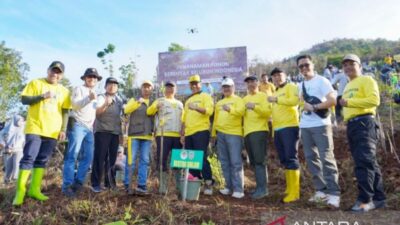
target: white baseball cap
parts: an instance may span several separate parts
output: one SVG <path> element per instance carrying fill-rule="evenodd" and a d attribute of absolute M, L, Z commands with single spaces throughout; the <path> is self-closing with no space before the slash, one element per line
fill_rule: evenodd
<path fill-rule="evenodd" d="M 233 86 L 234 85 L 234 81 L 230 78 L 224 78 L 221 83 L 221 86 Z"/>

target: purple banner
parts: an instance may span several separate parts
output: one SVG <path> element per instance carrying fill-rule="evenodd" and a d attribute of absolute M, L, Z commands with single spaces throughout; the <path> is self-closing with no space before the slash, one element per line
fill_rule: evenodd
<path fill-rule="evenodd" d="M 191 94 L 188 82 L 189 77 L 194 74 L 200 74 L 204 89 L 207 83 L 209 83 L 214 91 L 220 91 L 220 86 L 223 75 L 231 78 L 235 81 L 236 90 L 245 90 L 244 79 L 247 72 L 247 58 L 246 47 L 233 47 L 231 48 L 205 49 L 206 50 L 191 50 L 175 52 L 167 52 L 159 53 L 158 82 L 173 81 L 178 85 L 178 94 Z"/>

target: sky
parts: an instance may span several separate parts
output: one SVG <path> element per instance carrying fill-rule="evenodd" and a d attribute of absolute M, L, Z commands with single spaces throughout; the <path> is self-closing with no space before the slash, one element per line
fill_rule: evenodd
<path fill-rule="evenodd" d="M 123 1 L 59 0 L 0 0 L 0 41 L 5 41 L 6 46 L 21 52 L 23 59 L 30 67 L 28 74 L 28 80 L 45 76 L 48 65 L 54 60 L 61 60 L 66 66 L 65 76 L 75 85 L 81 85 L 80 77 L 88 67 L 96 67 L 103 77 L 109 77 L 96 54 L 110 43 L 117 47 L 112 57 L 114 62 L 115 76 L 120 76 L 117 69 L 121 65 L 128 64 L 131 58 L 136 62 L 138 69 L 137 84 L 146 79 L 150 79 L 155 75 L 159 52 L 165 52 L 172 41 L 191 49 L 204 49 L 243 46 L 247 46 L 248 59 L 259 58 L 265 61 L 273 61 L 292 56 L 318 43 L 336 38 L 363 38 L 368 39 L 383 38 L 391 40 L 400 40 L 400 1 L 396 0 L 337 0 L 333 1 L 323 0 L 230 0 L 196 0 Z M 198 33 L 187 32 L 194 27 Z"/>

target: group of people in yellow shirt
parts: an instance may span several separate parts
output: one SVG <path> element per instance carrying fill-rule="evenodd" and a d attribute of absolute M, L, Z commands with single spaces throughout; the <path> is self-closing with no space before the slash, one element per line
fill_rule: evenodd
<path fill-rule="evenodd" d="M 305 150 L 306 161 L 311 172 L 316 193 L 310 200 L 325 202 L 329 205 L 339 208 L 340 194 L 337 179 L 337 169 L 333 154 L 333 143 L 327 140 L 327 147 L 319 140 L 312 140 L 311 133 L 319 129 L 327 136 L 332 136 L 331 128 L 325 117 L 321 117 L 317 112 L 332 107 L 336 102 L 331 90 L 322 90 L 319 103 L 306 102 L 303 91 L 317 95 L 315 88 L 321 88 L 326 82 L 324 78 L 314 73 L 311 55 L 302 55 L 296 61 L 300 72 L 306 77 L 302 88 L 288 82 L 284 71 L 278 68 L 273 69 L 270 74 L 274 84 L 267 82 L 268 76 L 264 73 L 261 84 L 256 76 L 249 76 L 244 79 L 247 87 L 247 95 L 242 98 L 235 94 L 235 84 L 232 78 L 224 77 L 221 83 L 223 98 L 215 103 L 211 96 L 201 91 L 201 76 L 193 75 L 188 79 L 192 93 L 184 104 L 175 98 L 176 84 L 170 80 L 165 83 L 165 96 L 154 101 L 150 99 L 153 88 L 151 81 L 146 81 L 141 84 L 141 97 L 130 99 L 123 109 L 123 113 L 129 115 L 129 148 L 124 183 L 127 189 L 131 188 L 131 175 L 137 155 L 139 156 L 137 191 L 147 192 L 146 186 L 152 138 L 155 134 L 157 145 L 157 158 L 160 182 L 159 193 L 166 193 L 168 188 L 166 181 L 168 166 L 168 155 L 172 149 L 181 148 L 204 151 L 203 169 L 190 171 L 192 176 L 205 180 L 204 194 L 213 195 L 213 180 L 211 168 L 207 158 L 207 150 L 210 142 L 216 144 L 226 186 L 218 192 L 237 198 L 244 198 L 244 181 L 243 162 L 241 152 L 244 146 L 247 151 L 255 175 L 256 187 L 251 193 L 251 198 L 259 199 L 268 195 L 268 176 L 266 158 L 269 127 L 268 122 L 272 120 L 274 142 L 281 163 L 285 169 L 286 187 L 283 202 L 289 203 L 300 199 L 300 175 L 297 144 L 301 135 L 303 142 L 307 141 L 310 149 L 319 150 Z M 351 54 L 344 57 L 342 63 L 345 72 L 350 80 L 344 91 L 343 98 L 337 103 L 343 106 L 344 119 L 347 123 L 350 149 L 355 163 L 355 172 L 360 194 L 351 210 L 364 212 L 385 206 L 385 196 L 383 192 L 382 179 L 376 157 L 377 127 L 374 117 L 379 101 L 379 91 L 376 82 L 370 77 L 361 75 L 361 64 L 358 56 Z M 41 201 L 47 200 L 47 196 L 41 194 L 40 187 L 44 169 L 58 138 L 64 140 L 66 127 L 65 111 L 71 107 L 68 90 L 57 83 L 64 70 L 64 65 L 56 60 L 49 66 L 47 78 L 31 81 L 22 93 L 22 102 L 29 105 L 26 127 L 26 144 L 21 162 L 14 205 L 21 205 L 26 191 L 25 186 L 33 167 L 31 186 L 28 195 Z M 299 104 L 304 101 L 303 111 L 300 117 Z M 174 171 L 177 183 L 179 181 L 179 172 Z M 212 125 L 210 119 L 213 114 L 214 118 Z M 305 121 L 301 126 L 299 118 Z"/>

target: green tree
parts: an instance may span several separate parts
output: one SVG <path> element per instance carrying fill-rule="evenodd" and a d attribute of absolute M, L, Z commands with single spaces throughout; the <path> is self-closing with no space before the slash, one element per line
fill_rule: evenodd
<path fill-rule="evenodd" d="M 0 120 L 2 121 L 6 118 L 9 113 L 14 112 L 21 106 L 20 101 L 20 93 L 25 85 L 26 77 L 26 73 L 29 71 L 29 67 L 27 63 L 22 62 L 22 58 L 21 53 L 10 48 L 6 47 L 5 43 L 4 41 L 0 43 Z"/>
<path fill-rule="evenodd" d="M 189 50 L 189 48 L 183 46 L 177 43 L 171 43 L 169 47 L 168 48 L 168 52 L 173 52 L 180 51 Z"/>
<path fill-rule="evenodd" d="M 72 86 L 70 80 L 64 76 L 62 80 L 60 82 L 63 86 L 67 88 L 71 91 L 72 90 Z"/>
<path fill-rule="evenodd" d="M 114 45 L 110 43 L 103 50 L 98 52 L 97 55 L 98 58 L 100 58 L 102 64 L 106 67 L 103 68 L 108 71 L 110 76 L 113 76 L 114 72 L 113 64 L 112 55 L 115 51 L 115 47 Z"/>
<path fill-rule="evenodd" d="M 130 61 L 127 65 L 123 65 L 119 67 L 119 70 L 121 74 L 121 80 L 122 78 L 121 86 L 120 90 L 122 90 L 122 95 L 127 98 L 130 98 L 136 95 L 136 89 L 134 89 L 134 85 L 136 80 L 137 72 L 137 68 L 135 63 L 131 58 Z"/>

